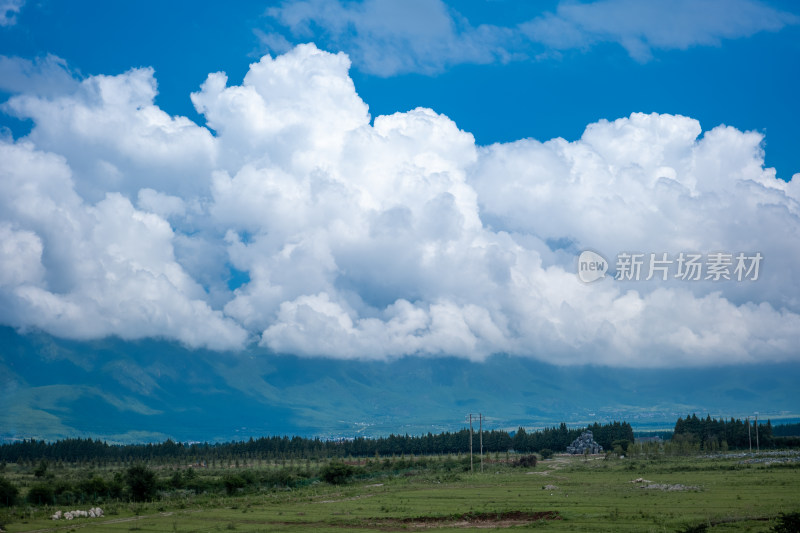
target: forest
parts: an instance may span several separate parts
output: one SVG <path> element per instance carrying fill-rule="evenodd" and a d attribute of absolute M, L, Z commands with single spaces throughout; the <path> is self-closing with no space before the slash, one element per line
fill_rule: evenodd
<path fill-rule="evenodd" d="M 673 440 L 680 440 L 696 444 L 701 449 L 708 451 L 724 451 L 730 449 L 753 449 L 783 447 L 795 447 L 800 446 L 800 424 L 791 424 L 774 428 L 769 418 L 765 423 L 752 423 L 747 419 L 743 420 L 733 418 L 729 420 L 712 418 L 709 414 L 704 420 L 693 414 L 684 418 L 678 418 L 673 431 Z"/>
<path fill-rule="evenodd" d="M 162 443 L 120 445 L 89 438 L 64 439 L 52 442 L 30 439 L 0 445 L 0 463 L 33 463 L 43 459 L 70 463 L 93 462 L 108 463 L 127 463 L 177 460 L 195 463 L 223 461 L 231 458 L 250 459 L 323 459 L 353 457 L 379 457 L 457 454 L 469 452 L 470 429 L 462 429 L 455 432 L 429 433 L 422 435 L 391 435 L 384 437 L 329 440 L 296 436 L 266 436 L 237 442 L 215 443 L 181 443 L 169 439 Z M 770 420 L 759 423 L 758 428 L 748 420 L 703 418 L 693 414 L 676 421 L 672 437 L 676 444 L 706 451 L 720 451 L 736 449 L 800 447 L 800 424 L 773 426 Z M 624 450 L 635 440 L 632 426 L 626 421 L 605 424 L 596 423 L 580 428 L 568 428 L 566 423 L 532 432 L 521 427 L 513 432 L 498 430 L 473 431 L 472 441 L 475 452 L 493 453 L 512 451 L 522 453 L 561 452 L 586 429 L 592 431 L 595 440 L 607 451 L 613 451 L 618 447 Z"/>
<path fill-rule="evenodd" d="M 164 443 L 117 445 L 94 439 L 66 439 L 53 442 L 31 439 L 0 445 L 0 462 L 31 462 L 43 459 L 73 463 L 90 461 L 111 462 L 129 462 L 178 459 L 196 462 L 223 460 L 230 457 L 276 459 L 302 458 L 315 459 L 343 457 L 385 457 L 405 455 L 431 455 L 464 453 L 469 450 L 470 430 L 464 429 L 459 431 L 415 436 L 401 435 L 373 438 L 358 437 L 353 439 L 329 440 L 314 438 L 279 436 L 251 438 L 247 441 L 222 443 L 180 443 L 168 439 Z M 506 452 L 512 449 L 521 453 L 539 452 L 543 450 L 562 451 L 586 429 L 592 430 L 596 441 L 609 451 L 615 441 L 634 441 L 632 426 L 626 422 L 614 422 L 607 424 L 593 424 L 585 428 L 568 428 L 564 422 L 558 426 L 530 432 L 521 427 L 513 434 L 502 430 L 473 431 L 473 448 L 477 454 L 482 443 L 484 453 Z"/>

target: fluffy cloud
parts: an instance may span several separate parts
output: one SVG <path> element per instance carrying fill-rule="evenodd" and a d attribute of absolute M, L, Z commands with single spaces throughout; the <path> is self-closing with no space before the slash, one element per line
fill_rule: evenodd
<path fill-rule="evenodd" d="M 542 143 L 531 139 L 484 148 L 471 182 L 480 197 L 482 215 L 497 229 L 537 236 L 545 241 L 568 243 L 572 252 L 586 246 L 614 255 L 619 252 L 662 253 L 726 251 L 730 253 L 760 251 L 767 256 L 761 284 L 735 284 L 725 288 L 726 295 L 738 302 L 764 299 L 797 312 L 798 287 L 790 273 L 800 259 L 800 250 L 786 244 L 797 241 L 794 221 L 800 212 L 795 178 L 790 184 L 775 178 L 774 169 L 763 167 L 762 135 L 719 126 L 701 136 L 701 126 L 696 120 L 680 116 L 634 114 L 628 118 L 590 124 L 580 140 L 571 144 L 559 138 Z M 711 282 L 690 287 L 704 293 L 720 289 L 719 284 Z"/>
<path fill-rule="evenodd" d="M 194 194 L 208 186 L 207 179 L 217 157 L 217 146 L 210 132 L 183 117 L 171 117 L 153 104 L 157 89 L 152 68 L 131 70 L 119 76 L 93 76 L 81 82 L 73 89 L 52 96 L 26 92 L 13 97 L 3 105 L 3 110 L 20 118 L 33 120 L 35 125 L 28 139 L 41 149 L 61 154 L 80 178 L 74 182 L 81 196 L 98 201 L 110 190 L 133 194 L 141 187 L 150 187 L 171 193 Z M 44 79 L 38 79 L 40 85 L 52 78 L 62 79 L 62 72 L 50 69 Z M 36 72 L 33 78 L 39 78 L 42 73 Z"/>
<path fill-rule="evenodd" d="M 332 55 L 319 53 L 314 45 L 303 45 L 276 59 L 266 56 L 251 66 L 241 86 L 226 87 L 227 76 L 220 72 L 209 75 L 199 92 L 191 94 L 192 101 L 199 112 L 205 116 L 208 126 L 217 132 L 217 141 L 222 143 L 224 158 L 218 163 L 225 168 L 240 168 L 245 164 L 269 163 L 282 168 L 310 169 L 321 166 L 335 156 L 341 148 L 344 133 L 369 122 L 367 107 L 357 95 L 352 81 L 347 75 L 351 63 L 345 54 Z"/>
<path fill-rule="evenodd" d="M 61 156 L 36 150 L 32 143 L 0 143 L 0 212 L 4 221 L 0 223 L 2 276 L 0 280 L 1 320 L 6 324 L 22 328 L 39 328 L 59 336 L 83 339 L 114 335 L 127 339 L 156 336 L 176 339 L 192 347 L 204 346 L 220 349 L 244 346 L 247 335 L 242 328 L 209 307 L 202 289 L 175 260 L 172 247 L 173 232 L 168 223 L 157 215 L 136 210 L 128 200 L 118 193 L 110 193 L 95 205 L 87 205 L 73 188 L 71 171 Z"/>
<path fill-rule="evenodd" d="M 783 183 L 764 164 L 761 134 L 720 126 L 704 133 L 694 118 L 644 113 L 589 125 L 578 141 L 528 139 L 483 147 L 447 117 L 425 108 L 371 119 L 348 74 L 349 58 L 302 44 L 283 55 L 254 62 L 241 85 L 230 86 L 224 73 L 212 73 L 191 99 L 213 132 L 182 117 L 170 117 L 152 103 L 157 87 L 150 69 L 89 78 L 63 95 L 20 94 L 5 104 L 5 110 L 34 119 L 34 129 L 26 139 L 3 142 L 0 182 L 0 294 L 2 323 L 78 338 L 158 336 L 216 349 L 240 349 L 251 339 L 277 352 L 359 359 L 451 355 L 480 360 L 495 352 L 535 357 L 561 364 L 597 363 L 624 366 L 662 366 L 796 360 L 800 329 L 800 287 L 792 272 L 800 260 L 798 177 Z M 584 285 L 575 274 L 577 254 L 588 247 L 612 260 L 617 253 L 760 252 L 765 259 L 758 281 L 601 281 Z M 113 180 L 97 170 L 114 167 Z"/>
<path fill-rule="evenodd" d="M 319 0 L 304 0 L 286 3 L 266 11 L 278 28 L 256 31 L 266 49 L 281 52 L 291 49 L 290 40 L 323 39 L 333 47 L 347 51 L 359 69 L 382 77 L 411 72 L 437 73 L 449 66 L 465 63 L 482 64 L 546 56 L 554 52 L 575 49 L 587 49 L 597 44 L 610 42 L 620 44 L 636 61 L 650 60 L 654 49 L 686 49 L 692 46 L 717 45 L 723 40 L 746 37 L 762 31 L 776 31 L 799 20 L 795 15 L 774 9 L 756 0 L 655 0 L 644 2 L 633 0 L 601 0 L 585 3 L 561 1 L 555 10 L 516 25 L 507 27 L 485 24 L 474 26 L 441 0 L 397 3 L 389 0 L 365 0 L 361 2 L 327 2 Z"/>

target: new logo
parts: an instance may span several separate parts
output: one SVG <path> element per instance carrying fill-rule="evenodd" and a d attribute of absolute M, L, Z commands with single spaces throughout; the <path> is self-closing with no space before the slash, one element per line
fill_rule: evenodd
<path fill-rule="evenodd" d="M 589 283 L 605 277 L 608 267 L 608 263 L 605 258 L 593 251 L 587 250 L 581 253 L 578 259 L 578 277 L 582 282 Z"/>

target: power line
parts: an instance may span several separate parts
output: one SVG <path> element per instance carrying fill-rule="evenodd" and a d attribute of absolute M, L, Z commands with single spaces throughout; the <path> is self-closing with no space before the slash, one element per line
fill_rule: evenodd
<path fill-rule="evenodd" d="M 472 421 L 474 416 L 471 412 L 468 416 L 469 418 L 469 438 L 470 460 L 470 472 L 473 473 L 474 471 L 473 460 L 473 426 Z M 479 421 L 479 439 L 480 467 L 480 471 L 483 472 L 483 461 L 482 422 L 483 418 L 482 413 L 478 413 Z"/>

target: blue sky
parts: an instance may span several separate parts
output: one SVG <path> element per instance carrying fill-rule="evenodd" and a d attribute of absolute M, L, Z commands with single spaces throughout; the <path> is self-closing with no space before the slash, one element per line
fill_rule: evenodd
<path fill-rule="evenodd" d="M 203 2 L 71 2 L 3 0 L 0 30 L 0 123 L 3 127 L 0 207 L 2 324 L 68 338 L 164 338 L 216 350 L 243 350 L 255 344 L 277 352 L 351 359 L 387 359 L 410 355 L 454 355 L 479 361 L 497 352 L 561 363 L 640 367 L 796 361 L 800 329 L 800 286 L 793 273 L 800 255 L 800 157 L 797 144 L 800 13 L 793 2 L 728 1 L 462 2 L 237 2 L 224 6 Z M 586 286 L 575 277 L 575 259 L 582 249 L 596 250 L 612 262 L 619 252 L 764 254 L 763 275 L 752 282 L 610 280 Z"/>

